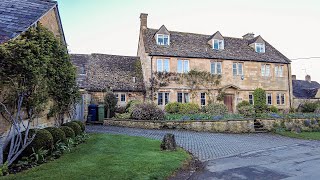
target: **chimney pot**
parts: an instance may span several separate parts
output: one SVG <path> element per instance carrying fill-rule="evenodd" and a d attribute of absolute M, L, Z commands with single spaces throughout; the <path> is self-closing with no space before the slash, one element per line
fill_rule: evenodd
<path fill-rule="evenodd" d="M 148 14 L 145 13 L 141 13 L 140 16 L 140 25 L 141 31 L 143 29 L 147 29 L 147 18 Z"/>
<path fill-rule="evenodd" d="M 242 39 L 250 40 L 254 38 L 254 33 L 248 33 L 242 36 L 244 38 Z"/>
<path fill-rule="evenodd" d="M 296 75 L 292 75 L 292 80 L 296 80 Z"/>
<path fill-rule="evenodd" d="M 311 76 L 310 75 L 306 75 L 305 78 L 305 80 L 309 82 L 310 84 L 311 82 Z"/>

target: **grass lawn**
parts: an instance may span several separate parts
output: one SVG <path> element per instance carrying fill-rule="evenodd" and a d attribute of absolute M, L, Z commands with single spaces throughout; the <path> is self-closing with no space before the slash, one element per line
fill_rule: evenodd
<path fill-rule="evenodd" d="M 60 158 L 16 175 L 12 175 L 1 178 L 0 179 L 21 179 L 25 180 L 30 179 L 47 179 L 99 179 L 164 179 L 169 176 L 186 162 L 190 158 L 189 154 L 181 149 L 175 152 L 166 152 L 160 151 L 160 141 L 152 140 L 144 138 L 119 135 L 95 134 L 91 134 L 91 136 L 87 142 L 78 146 L 70 153 L 65 154 Z"/>
<path fill-rule="evenodd" d="M 277 134 L 278 134 L 289 137 L 302 139 L 313 140 L 320 140 L 320 132 L 302 132 L 299 134 L 293 132 L 287 131 L 283 131 L 285 132 L 277 132 Z"/>

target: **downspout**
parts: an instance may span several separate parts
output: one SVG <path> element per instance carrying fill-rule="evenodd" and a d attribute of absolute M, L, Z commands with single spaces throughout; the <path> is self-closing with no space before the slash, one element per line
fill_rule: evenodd
<path fill-rule="evenodd" d="M 153 56 L 151 56 L 151 81 L 152 79 L 151 84 L 151 99 L 153 103 L 154 99 L 154 92 L 153 91 L 154 89 L 153 84 L 154 86 L 153 77 Z"/>
<path fill-rule="evenodd" d="M 291 86 L 290 79 L 291 77 L 290 76 L 291 68 L 289 68 L 289 64 L 287 64 L 288 74 L 288 80 L 289 94 L 289 101 L 290 109 L 292 107 L 291 96 Z"/>

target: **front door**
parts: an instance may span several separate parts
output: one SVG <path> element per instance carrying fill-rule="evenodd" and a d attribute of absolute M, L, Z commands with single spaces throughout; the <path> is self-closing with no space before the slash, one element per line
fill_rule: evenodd
<path fill-rule="evenodd" d="M 229 112 L 232 113 L 233 111 L 233 95 L 225 95 L 224 98 L 224 103 L 227 107 Z"/>

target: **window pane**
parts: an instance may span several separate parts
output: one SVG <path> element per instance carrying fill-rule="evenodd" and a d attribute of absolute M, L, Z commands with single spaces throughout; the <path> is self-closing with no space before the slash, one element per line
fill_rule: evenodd
<path fill-rule="evenodd" d="M 253 104 L 253 95 L 251 94 L 249 94 L 249 103 L 252 104 Z"/>
<path fill-rule="evenodd" d="M 215 68 L 216 64 L 215 66 L 216 63 L 215 62 L 211 62 L 211 74 L 216 74 Z"/>
<path fill-rule="evenodd" d="M 214 40 L 214 49 L 219 49 L 219 44 L 218 40 Z"/>
<path fill-rule="evenodd" d="M 169 93 L 165 93 L 165 105 L 169 103 Z"/>
<path fill-rule="evenodd" d="M 158 105 L 163 105 L 163 94 L 162 93 L 158 93 Z"/>
<path fill-rule="evenodd" d="M 280 102 L 280 94 L 277 94 L 277 103 L 279 106 Z"/>
<path fill-rule="evenodd" d="M 162 72 L 163 70 L 162 61 L 163 60 L 159 59 L 157 61 L 157 70 L 158 72 Z"/>
<path fill-rule="evenodd" d="M 183 61 L 182 60 L 178 60 L 177 69 L 177 70 L 178 73 L 182 73 L 183 72 L 183 68 L 182 65 L 183 67 L 182 63 Z"/>
<path fill-rule="evenodd" d="M 266 65 L 266 76 L 270 76 L 270 65 Z"/>
<path fill-rule="evenodd" d="M 206 102 L 205 101 L 205 93 L 201 93 L 201 106 L 205 106 Z"/>
<path fill-rule="evenodd" d="M 261 68 L 261 75 L 264 76 L 265 76 L 265 65 L 262 65 Z"/>
<path fill-rule="evenodd" d="M 158 35 L 158 43 L 159 45 L 163 45 L 164 44 L 163 39 L 163 35 Z"/>
<path fill-rule="evenodd" d="M 167 59 L 163 60 L 163 64 L 164 62 L 163 67 L 163 71 L 168 72 L 169 72 L 169 61 L 170 60 Z"/>
<path fill-rule="evenodd" d="M 189 62 L 190 61 L 186 60 L 184 62 L 184 73 L 190 72 L 189 71 Z"/>
<path fill-rule="evenodd" d="M 272 105 L 272 96 L 269 92 L 267 95 L 267 103 L 268 105 Z"/>
<path fill-rule="evenodd" d="M 219 49 L 224 49 L 224 42 L 225 41 L 221 40 L 219 42 Z"/>
<path fill-rule="evenodd" d="M 177 93 L 177 102 L 182 103 L 182 93 Z"/>
<path fill-rule="evenodd" d="M 121 102 L 125 102 L 126 101 L 125 98 L 125 94 L 121 94 Z"/>
<path fill-rule="evenodd" d="M 168 45 L 169 43 L 168 44 L 169 40 L 169 38 L 166 34 L 164 37 L 163 43 L 164 45 Z"/>
<path fill-rule="evenodd" d="M 221 74 L 222 73 L 221 62 L 217 62 L 217 74 Z"/>
<path fill-rule="evenodd" d="M 285 103 L 285 94 L 282 94 L 281 97 L 281 104 L 284 105 Z"/>
<path fill-rule="evenodd" d="M 279 67 L 278 74 L 279 72 L 279 77 L 283 77 L 283 66 L 279 66 Z"/>
<path fill-rule="evenodd" d="M 243 75 L 243 68 L 242 63 L 238 63 L 238 73 L 239 75 Z"/>
<path fill-rule="evenodd" d="M 237 63 L 233 63 L 233 75 L 236 76 L 237 74 Z"/>
<path fill-rule="evenodd" d="M 188 93 L 184 93 L 184 101 L 185 103 L 189 103 L 189 94 Z"/>

